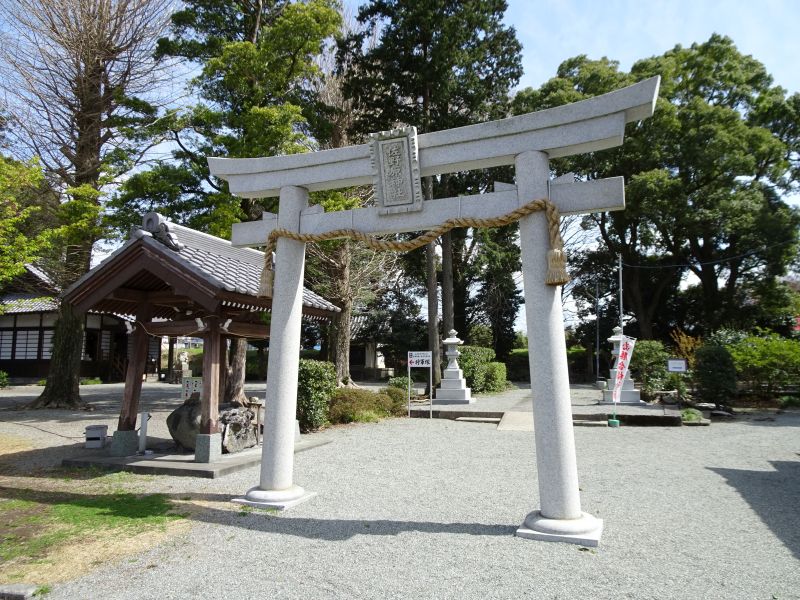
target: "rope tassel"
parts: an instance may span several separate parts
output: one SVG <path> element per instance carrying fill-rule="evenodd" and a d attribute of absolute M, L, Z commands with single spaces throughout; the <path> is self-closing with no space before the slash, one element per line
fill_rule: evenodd
<path fill-rule="evenodd" d="M 562 249 L 552 249 L 547 252 L 548 268 L 546 276 L 545 283 L 552 286 L 563 285 L 569 282 L 570 278 L 566 268 L 566 255 Z"/>
<path fill-rule="evenodd" d="M 302 234 L 284 229 L 275 229 L 269 235 L 265 249 L 264 266 L 261 275 L 258 293 L 258 297 L 272 297 L 274 274 L 273 254 L 278 237 L 283 237 L 306 243 L 325 241 L 338 238 L 349 237 L 362 242 L 373 250 L 407 252 L 421 247 L 452 229 L 459 227 L 485 228 L 490 227 L 501 227 L 517 221 L 526 215 L 545 210 L 551 249 L 547 253 L 548 267 L 545 283 L 552 286 L 563 285 L 570 280 L 566 267 L 566 256 L 563 250 L 563 242 L 559 229 L 559 213 L 554 204 L 545 198 L 532 201 L 503 216 L 483 219 L 475 218 L 453 218 L 411 240 L 399 241 L 381 240 L 355 230 L 341 229 L 321 234 Z"/>

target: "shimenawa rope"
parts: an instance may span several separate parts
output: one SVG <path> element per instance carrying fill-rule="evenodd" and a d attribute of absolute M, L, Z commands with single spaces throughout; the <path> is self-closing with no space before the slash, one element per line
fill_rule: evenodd
<path fill-rule="evenodd" d="M 547 199 L 541 198 L 530 202 L 505 215 L 494 218 L 453 218 L 413 239 L 405 241 L 382 240 L 352 229 L 339 229 L 320 234 L 302 234 L 281 228 L 272 230 L 267 240 L 264 257 L 264 264 L 258 293 L 258 297 L 271 297 L 273 282 L 272 254 L 275 249 L 278 238 L 283 237 L 302 242 L 318 242 L 347 237 L 360 241 L 373 250 L 405 252 L 421 247 L 454 228 L 466 227 L 481 228 L 505 226 L 535 212 L 545 211 L 551 248 L 547 253 L 548 269 L 545 281 L 548 285 L 556 286 L 567 283 L 570 279 L 566 269 L 566 259 L 563 249 L 563 242 L 559 229 L 559 214 L 555 205 Z"/>

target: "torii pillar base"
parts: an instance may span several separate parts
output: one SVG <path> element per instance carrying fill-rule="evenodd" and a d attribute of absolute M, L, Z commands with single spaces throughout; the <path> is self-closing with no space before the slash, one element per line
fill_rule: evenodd
<path fill-rule="evenodd" d="M 529 513 L 521 526 L 516 530 L 516 536 L 524 538 L 542 541 L 551 541 L 577 544 L 588 547 L 597 547 L 603 530 L 603 521 L 587 513 L 582 513 L 582 516 L 576 519 L 549 519 L 544 517 L 539 510 Z"/>
<path fill-rule="evenodd" d="M 270 509 L 283 510 L 291 508 L 304 502 L 316 496 L 317 492 L 307 492 L 301 486 L 294 485 L 286 490 L 264 490 L 259 487 L 254 487 L 249 490 L 244 498 L 234 498 L 232 502 L 238 504 L 264 509 Z"/>

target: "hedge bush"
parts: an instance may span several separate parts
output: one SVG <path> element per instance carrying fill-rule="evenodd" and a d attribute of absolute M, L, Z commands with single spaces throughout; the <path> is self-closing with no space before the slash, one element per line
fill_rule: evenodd
<path fill-rule="evenodd" d="M 409 387 L 410 381 L 409 377 L 405 376 L 399 376 L 395 377 L 389 378 L 387 385 L 391 388 L 401 389 L 407 392 Z"/>
<path fill-rule="evenodd" d="M 8 387 L 9 383 L 9 379 L 8 374 L 4 371 L 0 370 L 0 388 L 4 388 Z"/>
<path fill-rule="evenodd" d="M 315 431 L 326 424 L 328 416 L 328 406 L 329 400 L 336 389 L 336 375 L 335 366 L 329 362 L 304 359 L 299 360 L 297 402 L 297 417 L 301 432 Z"/>
<path fill-rule="evenodd" d="M 506 364 L 499 362 L 491 362 L 486 365 L 485 391 L 490 392 L 499 392 L 505 390 L 507 385 L 506 374 Z"/>
<path fill-rule="evenodd" d="M 695 368 L 694 375 L 697 395 L 702 401 L 714 403 L 718 408 L 731 400 L 737 390 L 736 369 L 730 353 L 725 347 L 711 344 L 702 346 L 695 351 Z"/>
<path fill-rule="evenodd" d="M 407 389 L 402 389 L 395 387 L 389 387 L 381 390 L 381 393 L 389 396 L 392 400 L 391 413 L 395 416 L 402 416 L 407 414 L 408 404 Z"/>
<path fill-rule="evenodd" d="M 523 349 L 513 349 L 506 360 L 507 376 L 507 380 L 518 382 L 530 382 L 530 376 L 529 357 L 527 348 Z"/>
<path fill-rule="evenodd" d="M 655 340 L 641 340 L 636 342 L 630 362 L 631 377 L 640 383 L 642 395 L 646 401 L 652 399 L 655 391 L 664 389 L 667 373 L 666 364 L 670 354 L 666 351 L 662 342 Z"/>
<path fill-rule="evenodd" d="M 388 394 L 376 393 L 369 390 L 356 388 L 339 388 L 333 394 L 330 402 L 329 415 L 331 423 L 370 422 L 375 422 L 392 414 L 393 400 Z"/>
<path fill-rule="evenodd" d="M 749 336 L 728 347 L 740 380 L 746 383 L 750 392 L 765 396 L 771 396 L 791 383 L 796 383 L 800 377 L 800 342 L 773 334 L 764 336 Z"/>
<path fill-rule="evenodd" d="M 459 364 L 463 371 L 468 387 L 475 393 L 487 391 L 487 373 L 488 369 L 487 365 L 494 360 L 495 356 L 494 349 L 475 346 L 461 346 L 459 349 L 461 355 L 458 359 Z"/>

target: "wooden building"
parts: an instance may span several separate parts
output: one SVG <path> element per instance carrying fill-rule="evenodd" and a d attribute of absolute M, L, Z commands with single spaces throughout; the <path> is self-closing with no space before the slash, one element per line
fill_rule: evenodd
<path fill-rule="evenodd" d="M 257 293 L 264 259 L 263 253 L 252 249 L 233 247 L 228 241 L 169 222 L 155 212 L 144 216 L 142 229 L 135 230 L 127 242 L 65 291 L 63 298 L 80 312 L 97 311 L 131 316 L 131 341 L 122 410 L 118 431 L 134 431 L 142 380 L 147 366 L 147 353 L 151 337 L 188 336 L 203 338 L 204 343 L 201 433 L 217 432 L 217 408 L 220 392 L 224 388 L 223 345 L 227 338 L 239 337 L 254 340 L 270 338 L 270 298 L 260 298 Z M 303 288 L 303 314 L 305 319 L 326 320 L 340 309 L 312 292 Z"/>

